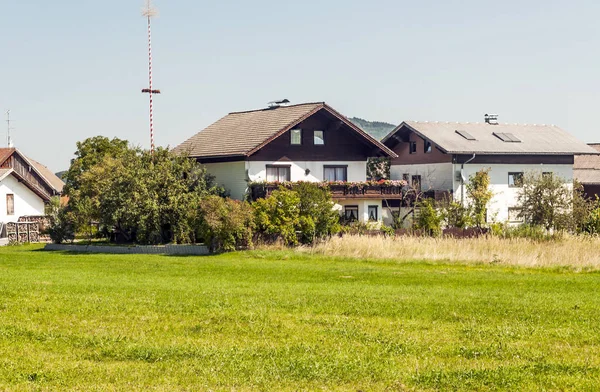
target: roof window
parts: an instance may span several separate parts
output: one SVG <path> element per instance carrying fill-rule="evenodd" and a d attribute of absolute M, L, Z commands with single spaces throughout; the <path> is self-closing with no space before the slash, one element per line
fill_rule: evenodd
<path fill-rule="evenodd" d="M 495 133 L 494 131 L 493 135 L 497 137 L 504 142 L 519 143 L 522 141 L 516 137 L 511 133 Z"/>
<path fill-rule="evenodd" d="M 474 137 L 469 133 L 465 131 L 460 130 L 456 130 L 456 133 L 463 137 L 464 138 L 471 141 L 475 141 L 477 139 Z"/>

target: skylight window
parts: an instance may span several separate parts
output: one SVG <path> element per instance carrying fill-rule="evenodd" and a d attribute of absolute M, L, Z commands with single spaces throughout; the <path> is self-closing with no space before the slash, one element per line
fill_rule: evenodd
<path fill-rule="evenodd" d="M 471 141 L 475 141 L 477 139 L 471 135 L 471 134 L 466 131 L 459 130 L 455 130 L 457 131 L 455 132 L 464 138 Z"/>
<path fill-rule="evenodd" d="M 505 142 L 519 143 L 522 141 L 516 137 L 511 133 L 493 133 L 493 135 L 497 137 L 501 140 Z"/>

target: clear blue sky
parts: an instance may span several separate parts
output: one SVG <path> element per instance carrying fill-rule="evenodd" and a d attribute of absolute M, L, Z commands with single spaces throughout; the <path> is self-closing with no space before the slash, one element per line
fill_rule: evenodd
<path fill-rule="evenodd" d="M 501 122 L 544 123 L 560 125 L 586 142 L 600 141 L 597 129 L 600 88 L 600 1 L 401 1 L 328 0 L 280 1 L 154 1 L 161 14 L 153 23 L 155 86 L 164 93 L 155 100 L 156 144 L 174 146 L 231 111 L 264 107 L 269 100 L 286 97 L 294 103 L 325 100 L 345 115 L 396 123 L 406 120 L 481 121 L 485 112 L 498 112 Z M 128 139 L 134 144 L 149 147 L 147 97 L 139 91 L 147 86 L 146 25 L 140 14 L 143 0 L 55 0 L 0 0 L 0 110 L 11 109 L 15 129 L 13 138 L 17 147 L 56 171 L 67 168 L 78 140 L 100 134 Z M 0 127 L 4 146 L 5 122 Z"/>

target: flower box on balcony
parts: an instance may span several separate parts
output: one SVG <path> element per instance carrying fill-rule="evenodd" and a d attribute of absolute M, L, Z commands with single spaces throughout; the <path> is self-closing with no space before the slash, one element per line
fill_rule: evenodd
<path fill-rule="evenodd" d="M 365 187 L 364 188 L 364 194 L 369 195 L 378 195 L 382 193 L 382 186 L 380 185 L 369 185 Z"/>

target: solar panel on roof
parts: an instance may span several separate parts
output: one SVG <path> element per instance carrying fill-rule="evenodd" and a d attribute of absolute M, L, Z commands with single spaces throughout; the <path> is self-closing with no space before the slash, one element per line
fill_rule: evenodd
<path fill-rule="evenodd" d="M 509 139 L 511 142 L 515 142 L 519 143 L 522 141 L 519 139 L 511 133 L 505 133 L 505 134 Z"/>
<path fill-rule="evenodd" d="M 471 135 L 471 134 L 466 131 L 460 130 L 456 130 L 456 134 L 457 133 L 464 138 L 468 140 L 474 141 L 477 139 Z"/>
<path fill-rule="evenodd" d="M 493 135 L 497 137 L 501 140 L 505 142 L 519 143 L 522 141 L 516 137 L 511 133 L 498 133 L 494 132 Z"/>

